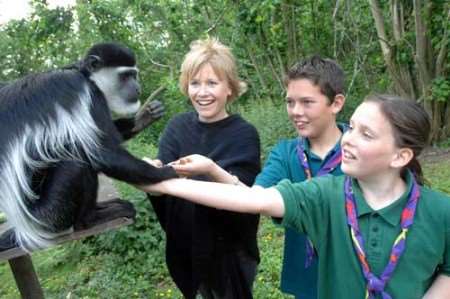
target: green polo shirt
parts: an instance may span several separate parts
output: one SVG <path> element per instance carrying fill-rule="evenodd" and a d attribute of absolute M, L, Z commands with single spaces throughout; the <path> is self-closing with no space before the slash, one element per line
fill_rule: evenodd
<path fill-rule="evenodd" d="M 281 290 L 286 293 L 293 294 L 296 298 L 307 299 L 317 299 L 317 259 L 313 259 L 312 264 L 307 268 L 305 268 L 306 252 L 306 236 L 288 228 L 285 231 L 283 262 L 281 276 Z M 263 169 L 255 180 L 254 184 L 266 188 L 272 187 L 284 179 L 288 179 L 293 182 L 301 182 L 307 179 L 303 168 L 297 155 L 297 146 L 299 138 L 278 141 L 276 146 L 272 149 Z M 305 138 L 301 138 L 300 140 L 307 156 L 309 166 L 314 177 L 320 169 L 336 152 L 341 150 L 340 145 L 340 141 L 329 151 L 324 159 L 314 154 L 311 150 L 309 141 Z M 331 175 L 342 175 L 340 165 L 331 171 Z M 338 123 L 337 125 L 342 132 L 345 132 L 346 128 L 344 124 Z"/>
<path fill-rule="evenodd" d="M 283 198 L 285 206 L 285 215 L 281 222 L 282 225 L 307 234 L 314 244 L 319 256 L 319 274 L 318 299 L 334 298 L 332 299 L 364 298 L 366 284 L 359 261 L 355 254 L 346 217 L 344 191 L 344 176 L 327 176 L 315 178 L 309 182 L 295 183 L 285 180 L 276 186 Z M 416 211 L 414 222 L 407 235 L 405 252 L 400 259 L 391 279 L 387 284 L 386 290 L 394 299 L 418 299 L 422 297 L 431 284 L 436 273 L 441 273 L 450 276 L 450 198 L 443 194 L 421 186 L 421 194 Z M 392 204 L 382 209 L 375 211 L 368 206 L 363 197 L 356 180 L 352 180 L 355 194 L 358 219 L 363 238 L 368 262 L 374 274 L 380 276 L 386 265 L 394 242 L 400 231 L 400 216 L 412 185 L 409 174 L 407 178 L 408 191 Z"/>

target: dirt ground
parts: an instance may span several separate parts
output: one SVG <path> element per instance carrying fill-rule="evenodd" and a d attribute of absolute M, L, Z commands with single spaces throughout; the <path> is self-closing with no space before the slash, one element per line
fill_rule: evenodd
<path fill-rule="evenodd" d="M 419 160 L 423 163 L 438 163 L 444 161 L 449 161 L 450 159 L 450 148 L 442 148 L 430 147 L 426 149 L 425 149 L 421 155 L 419 156 Z"/>

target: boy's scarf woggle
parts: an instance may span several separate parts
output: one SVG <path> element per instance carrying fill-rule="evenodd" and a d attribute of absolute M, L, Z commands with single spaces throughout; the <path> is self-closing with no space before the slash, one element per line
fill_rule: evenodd
<path fill-rule="evenodd" d="M 345 194 L 345 201 L 347 217 L 347 222 L 350 227 L 351 235 L 353 242 L 353 246 L 360 262 L 367 285 L 365 299 L 375 299 L 377 294 L 381 295 L 383 299 L 393 299 L 385 290 L 385 287 L 392 275 L 405 248 L 406 235 L 410 226 L 412 225 L 418 200 L 420 196 L 419 187 L 413 176 L 412 187 L 407 204 L 403 210 L 401 216 L 401 232 L 394 242 L 388 263 L 380 277 L 376 277 L 371 271 L 368 263 L 366 257 L 363 238 L 360 231 L 357 216 L 356 203 L 353 192 L 351 179 L 347 176 L 345 180 L 344 190 Z"/>
<path fill-rule="evenodd" d="M 327 174 L 331 172 L 341 163 L 342 157 L 342 153 L 340 149 L 333 154 L 319 170 L 316 174 L 316 177 L 322 176 Z M 308 180 L 312 179 L 312 174 L 311 170 L 309 166 L 308 159 L 302 144 L 302 140 L 300 138 L 297 144 L 297 155 L 301 165 Z M 313 260 L 316 255 L 311 239 L 307 238 L 306 246 L 306 250 L 307 256 L 305 262 L 305 268 L 308 268 L 311 264 Z"/>

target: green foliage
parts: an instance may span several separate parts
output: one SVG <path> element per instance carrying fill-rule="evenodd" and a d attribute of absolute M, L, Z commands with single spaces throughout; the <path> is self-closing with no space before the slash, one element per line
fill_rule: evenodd
<path fill-rule="evenodd" d="M 192 41 L 209 35 L 217 37 L 232 49 L 239 65 L 239 76 L 249 84 L 249 91 L 229 108 L 254 124 L 260 133 L 263 162 L 274 144 L 282 138 L 297 136 L 286 115 L 282 74 L 295 62 L 316 53 L 335 59 L 345 70 L 347 77 L 346 104 L 338 119 L 346 121 L 355 108 L 370 91 L 385 92 L 392 84 L 378 42 L 368 1 L 285 0 L 241 1 L 206 1 L 144 0 L 80 1 L 72 8 L 49 9 L 44 0 L 32 0 L 35 10 L 28 19 L 12 21 L 0 26 L 0 81 L 12 80 L 31 72 L 55 68 L 78 60 L 94 42 L 115 40 L 127 44 L 136 52 L 142 87 L 142 101 L 161 85 L 166 89 L 159 97 L 166 107 L 166 115 L 127 145 L 134 155 L 155 157 L 158 137 L 172 115 L 191 109 L 186 96 L 182 95 L 178 87 L 179 66 Z M 137 210 L 136 224 L 83 241 L 37 253 L 33 255 L 48 298 L 180 298 L 164 266 L 164 236 L 144 194 L 125 184 L 118 183 L 122 196 L 133 203 Z M 259 236 L 262 259 L 255 287 L 255 298 L 284 298 L 278 290 L 282 243 L 282 231 L 274 227 L 267 218 L 263 218 Z M 448 11 L 447 3 L 440 1 L 426 1 L 431 6 L 430 15 L 425 20 L 429 28 L 430 46 L 435 50 L 449 46 L 450 40 L 441 38 L 450 25 L 444 12 Z M 403 38 L 390 44 L 395 62 L 409 66 L 414 63 L 414 46 L 413 22 L 409 18 Z M 444 56 L 441 75 L 433 80 L 426 99 L 443 102 L 450 98 L 448 74 L 450 57 L 448 51 Z M 7 266 L 3 263 L 0 267 L 0 298 L 17 298 L 18 294 Z M 450 193 L 447 170 L 450 164 L 430 165 L 429 172 L 435 186 Z M 401 1 L 405 6 L 405 16 L 411 17 L 412 3 Z M 386 1 L 381 1 L 384 15 L 391 17 Z"/>
<path fill-rule="evenodd" d="M 450 79 L 448 78 L 440 77 L 436 77 L 432 82 L 430 90 L 430 94 L 428 95 L 426 99 L 428 100 L 441 102 L 445 102 L 449 101 L 450 97 Z"/>
<path fill-rule="evenodd" d="M 245 105 L 240 105 L 233 109 L 256 127 L 259 133 L 261 141 L 261 158 L 263 162 L 266 159 L 269 152 L 274 145 L 282 138 L 292 138 L 296 136 L 295 130 L 288 119 L 286 109 L 283 98 L 280 97 L 278 105 L 270 101 L 261 100 L 260 102 L 252 103 L 249 102 Z"/>
<path fill-rule="evenodd" d="M 431 187 L 441 191 L 445 193 L 450 194 L 450 160 L 443 160 L 445 161 L 434 162 L 426 164 L 424 168 L 424 174 L 426 179 L 431 183 Z"/>
<path fill-rule="evenodd" d="M 248 93 L 241 99 L 243 103 L 261 99 L 278 101 L 283 92 L 282 75 L 288 67 L 301 58 L 317 53 L 334 58 L 346 69 L 350 81 L 349 92 L 357 98 L 364 96 L 369 88 L 379 84 L 380 78 L 384 78 L 383 70 L 376 64 L 364 62 L 379 56 L 374 48 L 373 27 L 367 15 L 367 4 L 360 4 L 338 9 L 335 20 L 329 17 L 335 6 L 328 1 L 295 1 L 291 0 L 263 1 L 228 1 L 222 2 L 200 1 L 127 1 L 123 0 L 105 1 L 94 0 L 90 1 L 79 1 L 75 7 L 69 8 L 48 9 L 44 1 L 32 1 L 36 10 L 29 19 L 10 22 L 0 28 L 0 63 L 4 66 L 0 75 L 0 81 L 11 80 L 33 71 L 47 69 L 67 64 L 80 58 L 87 48 L 95 42 L 106 40 L 117 40 L 129 45 L 137 54 L 143 93 L 142 100 L 160 85 L 168 87 L 163 101 L 169 106 L 168 113 L 183 110 L 185 100 L 178 91 L 177 84 L 179 67 L 190 43 L 194 40 L 208 35 L 215 36 L 232 48 L 240 66 L 239 71 L 241 76 L 250 86 Z M 157 133 L 165 124 L 166 118 L 156 128 Z M 349 27 L 358 29 L 349 32 Z"/>

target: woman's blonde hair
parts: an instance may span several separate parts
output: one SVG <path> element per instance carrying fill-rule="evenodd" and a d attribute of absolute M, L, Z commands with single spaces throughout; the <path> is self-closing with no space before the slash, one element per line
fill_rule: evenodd
<path fill-rule="evenodd" d="M 201 40 L 197 40 L 191 43 L 189 52 L 185 55 L 184 60 L 181 66 L 181 73 L 179 79 L 180 90 L 186 95 L 188 95 L 189 82 L 205 64 L 209 64 L 220 79 L 221 80 L 226 80 L 231 90 L 231 94 L 228 99 L 229 101 L 234 99 L 242 94 L 246 91 L 246 84 L 239 80 L 235 58 L 231 52 L 230 48 L 224 45 L 214 37 Z"/>

